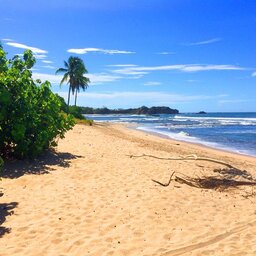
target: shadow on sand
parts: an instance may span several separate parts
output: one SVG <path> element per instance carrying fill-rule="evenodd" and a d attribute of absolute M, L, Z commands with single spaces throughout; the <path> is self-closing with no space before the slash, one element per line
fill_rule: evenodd
<path fill-rule="evenodd" d="M 60 152 L 48 151 L 42 156 L 41 156 L 34 160 L 17 160 L 13 161 L 9 160 L 5 161 L 4 169 L 0 177 L 13 179 L 18 178 L 26 174 L 46 174 L 50 172 L 48 171 L 53 171 L 57 166 L 66 168 L 70 166 L 70 163 L 72 159 L 82 158 L 82 156 L 80 156 L 65 152 Z"/>
<path fill-rule="evenodd" d="M 11 215 L 15 212 L 13 210 L 16 206 L 17 208 L 18 203 L 16 202 L 12 202 L 10 203 L 1 203 L 0 206 L 0 238 L 5 234 L 10 232 L 10 230 L 12 229 L 1 226 L 5 221 L 7 216 Z"/>

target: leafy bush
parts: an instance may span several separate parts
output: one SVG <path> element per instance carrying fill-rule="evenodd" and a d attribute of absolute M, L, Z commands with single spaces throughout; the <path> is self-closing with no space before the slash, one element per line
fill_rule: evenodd
<path fill-rule="evenodd" d="M 82 112 L 82 108 L 77 106 L 69 106 L 69 114 L 73 115 L 74 117 L 82 120 L 87 119 L 83 116 Z"/>
<path fill-rule="evenodd" d="M 62 111 L 66 113 L 68 113 L 68 106 L 65 101 L 63 97 L 62 97 L 57 94 L 55 94 L 56 96 L 59 100 L 61 104 L 61 109 L 60 107 L 61 111 Z"/>
<path fill-rule="evenodd" d="M 57 138 L 64 138 L 65 132 L 73 127 L 75 123 L 71 115 L 64 116 L 61 112 L 61 100 L 50 90 L 51 84 L 47 81 L 43 83 L 39 80 L 34 81 L 30 70 L 36 62 L 30 50 L 25 51 L 22 60 L 19 56 L 15 56 L 12 60 L 7 60 L 5 52 L 0 45 L 0 156 L 5 157 L 28 158 L 32 158 L 38 155 L 50 147 L 55 146 Z"/>

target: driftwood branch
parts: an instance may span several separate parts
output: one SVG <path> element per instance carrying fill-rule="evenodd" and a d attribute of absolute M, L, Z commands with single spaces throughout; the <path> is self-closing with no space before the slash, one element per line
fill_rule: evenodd
<path fill-rule="evenodd" d="M 167 158 L 159 157 L 152 155 L 145 154 L 141 155 L 128 155 L 130 158 L 149 157 L 162 160 L 179 160 L 183 161 L 190 160 L 197 160 L 208 161 L 224 165 L 229 168 L 223 169 L 215 169 L 214 172 L 219 174 L 216 176 L 206 176 L 193 178 L 183 174 L 184 173 L 179 173 L 180 175 L 176 175 L 178 172 L 173 171 L 167 183 L 163 183 L 159 181 L 152 179 L 152 181 L 160 185 L 165 187 L 169 186 L 172 180 L 174 180 L 179 183 L 188 185 L 188 186 L 205 189 L 225 190 L 225 189 L 237 187 L 242 186 L 256 186 L 256 179 L 252 177 L 252 175 L 245 170 L 241 170 L 232 166 L 231 164 L 216 159 L 204 157 L 199 157 L 196 155 L 191 155 L 176 157 L 171 157 Z M 242 179 L 244 180 L 238 180 L 234 178 Z M 252 195 L 248 195 L 248 197 L 254 195 L 252 192 Z"/>
<path fill-rule="evenodd" d="M 168 182 L 166 183 L 162 183 L 156 180 L 152 179 L 152 181 L 162 186 L 166 187 L 170 185 L 172 178 L 175 173 L 175 172 L 174 170 L 170 177 Z"/>
<path fill-rule="evenodd" d="M 175 157 L 171 157 L 167 158 L 159 157 L 152 155 L 147 154 L 144 154 L 140 155 L 127 155 L 131 158 L 132 158 L 148 157 L 162 160 L 176 160 L 180 161 L 189 160 L 195 160 L 208 161 L 221 164 L 227 166 L 229 168 L 234 168 L 233 166 L 223 161 L 211 158 L 204 157 L 200 157 L 194 154 L 185 156 Z"/>

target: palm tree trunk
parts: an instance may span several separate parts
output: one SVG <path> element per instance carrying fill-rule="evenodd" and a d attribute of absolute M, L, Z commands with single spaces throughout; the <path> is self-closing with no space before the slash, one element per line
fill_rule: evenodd
<path fill-rule="evenodd" d="M 69 108 L 70 98 L 71 86 L 69 86 L 68 99 L 68 106 Z"/>
<path fill-rule="evenodd" d="M 77 99 L 77 95 L 78 91 L 76 87 L 75 100 L 75 107 L 76 105 Z"/>

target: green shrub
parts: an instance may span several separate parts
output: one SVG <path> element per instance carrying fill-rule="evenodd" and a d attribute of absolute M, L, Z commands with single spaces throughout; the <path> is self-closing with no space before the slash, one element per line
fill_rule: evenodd
<path fill-rule="evenodd" d="M 73 115 L 74 117 L 79 119 L 83 120 L 87 119 L 83 116 L 82 112 L 82 108 L 77 106 L 69 106 L 69 114 Z"/>
<path fill-rule="evenodd" d="M 57 94 L 55 94 L 58 99 L 60 100 L 61 106 L 61 111 L 66 112 L 64 113 L 68 113 L 68 106 L 65 101 L 63 97 L 62 97 Z"/>
<path fill-rule="evenodd" d="M 31 69 L 35 63 L 35 59 L 29 49 L 25 51 L 22 60 L 19 56 L 15 56 L 12 60 L 7 60 L 5 52 L 0 45 L 0 156 L 5 157 L 28 158 L 32 158 L 42 153 L 44 150 L 56 145 L 56 139 L 64 137 L 65 132 L 73 127 L 75 123 L 71 115 L 64 116 L 61 112 L 61 100 L 50 90 L 51 84 L 47 81 L 43 83 L 39 80 L 33 81 Z"/>

